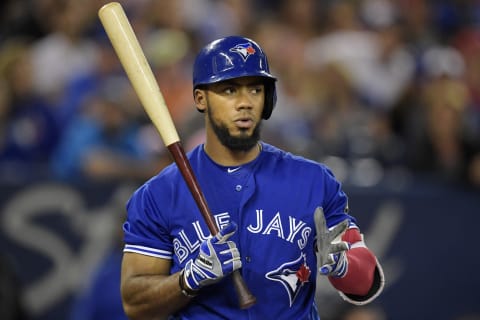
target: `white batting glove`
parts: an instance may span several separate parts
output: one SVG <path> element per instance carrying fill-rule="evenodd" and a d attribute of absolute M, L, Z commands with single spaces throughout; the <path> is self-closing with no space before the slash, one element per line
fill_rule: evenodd
<path fill-rule="evenodd" d="M 314 214 L 314 218 L 317 236 L 316 247 L 317 265 L 319 273 L 325 276 L 342 277 L 346 274 L 348 267 L 348 261 L 346 256 L 346 252 L 350 247 L 348 243 L 344 241 L 340 241 L 341 237 L 348 227 L 349 223 L 347 219 L 338 224 L 330 230 L 328 230 L 323 210 L 321 207 L 317 207 Z"/>
<path fill-rule="evenodd" d="M 220 231 L 215 237 L 205 240 L 200 246 L 200 250 L 197 257 L 188 261 L 184 269 L 184 282 L 191 290 L 197 290 L 204 286 L 212 284 L 217 282 L 227 275 L 240 268 L 242 264 L 238 249 L 233 241 L 227 241 L 237 231 L 237 225 L 231 222 Z"/>

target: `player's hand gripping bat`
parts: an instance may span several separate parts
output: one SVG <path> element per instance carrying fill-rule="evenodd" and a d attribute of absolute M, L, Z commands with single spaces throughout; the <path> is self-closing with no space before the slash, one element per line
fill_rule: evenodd
<path fill-rule="evenodd" d="M 105 30 L 117 54 L 122 65 L 144 108 L 160 135 L 165 145 L 171 154 L 190 190 L 212 235 L 216 235 L 219 231 L 185 153 L 172 119 L 155 78 L 125 13 L 121 5 L 115 1 L 103 6 L 98 13 Z M 234 285 L 237 292 L 239 307 L 245 309 L 256 303 L 256 299 L 250 292 L 238 270 L 232 273 Z"/>

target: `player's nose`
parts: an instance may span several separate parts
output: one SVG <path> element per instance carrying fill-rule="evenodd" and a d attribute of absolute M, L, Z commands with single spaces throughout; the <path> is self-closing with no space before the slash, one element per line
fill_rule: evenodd
<path fill-rule="evenodd" d="M 254 98 L 246 87 L 243 87 L 240 91 L 239 89 L 238 100 L 236 106 L 238 110 L 245 109 L 249 109 L 253 108 L 254 104 Z"/>

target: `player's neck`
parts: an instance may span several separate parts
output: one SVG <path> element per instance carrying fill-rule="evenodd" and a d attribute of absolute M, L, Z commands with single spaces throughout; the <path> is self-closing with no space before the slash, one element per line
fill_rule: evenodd
<path fill-rule="evenodd" d="M 212 160 L 221 165 L 226 166 L 238 166 L 249 162 L 253 160 L 258 156 L 261 151 L 261 145 L 262 144 L 258 143 L 248 151 L 242 151 L 234 150 L 230 149 L 222 144 L 217 140 L 212 141 L 207 139 L 204 146 L 205 151 L 209 156 Z"/>

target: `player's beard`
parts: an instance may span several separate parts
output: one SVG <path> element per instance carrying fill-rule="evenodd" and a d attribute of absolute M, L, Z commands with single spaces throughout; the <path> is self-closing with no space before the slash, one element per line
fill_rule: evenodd
<path fill-rule="evenodd" d="M 239 151 L 248 151 L 257 146 L 260 137 L 261 121 L 256 125 L 251 135 L 243 134 L 240 136 L 232 136 L 229 131 L 229 130 L 224 124 L 215 122 L 214 119 L 209 107 L 207 110 L 210 124 L 215 134 L 221 143 L 226 147 L 232 150 Z"/>

